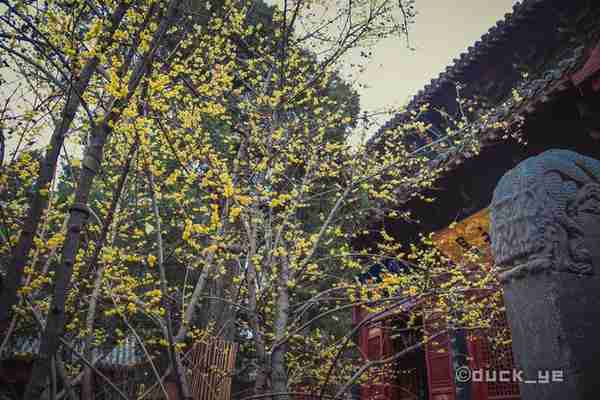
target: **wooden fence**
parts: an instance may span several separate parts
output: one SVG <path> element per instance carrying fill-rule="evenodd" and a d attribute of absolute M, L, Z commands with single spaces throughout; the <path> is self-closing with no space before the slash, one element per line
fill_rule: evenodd
<path fill-rule="evenodd" d="M 230 400 L 231 390 L 232 376 L 235 366 L 238 345 L 219 338 L 212 338 L 206 343 L 198 344 L 192 348 L 186 358 L 186 366 L 191 375 L 188 377 L 191 388 L 192 396 L 194 400 Z"/>
<path fill-rule="evenodd" d="M 202 343 L 198 343 L 184 354 L 183 360 L 184 366 L 188 373 L 187 377 L 193 400 L 230 400 L 232 379 L 235 366 L 238 345 L 219 338 L 211 338 Z M 141 398 L 145 400 L 165 400 L 165 396 L 147 362 L 119 370 L 105 372 L 128 398 L 133 399 Z M 118 394 L 104 384 L 96 377 L 97 386 L 95 400 L 110 400 L 123 399 Z M 178 394 L 175 382 L 165 380 L 164 384 L 169 400 L 178 400 Z"/>

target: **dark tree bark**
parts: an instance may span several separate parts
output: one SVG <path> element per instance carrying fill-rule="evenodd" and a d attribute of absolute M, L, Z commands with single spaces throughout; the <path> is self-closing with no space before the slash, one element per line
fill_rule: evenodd
<path fill-rule="evenodd" d="M 89 271 L 96 271 L 96 276 L 86 319 L 86 328 L 89 333 L 93 332 L 98 298 L 100 294 L 101 284 L 103 269 L 97 266 L 99 256 L 105 244 L 120 200 L 123 193 L 126 180 L 129 173 L 131 164 L 138 147 L 137 139 L 128 152 L 124 167 L 117 184 L 112 194 L 112 199 L 108 214 L 103 224 L 99 240 L 95 248 L 89 263 Z M 93 400 L 92 370 L 89 366 L 85 366 L 82 381 L 82 400 Z M 92 360 L 91 345 L 92 334 L 88 334 L 85 341 L 84 355 L 88 360 Z"/>
<path fill-rule="evenodd" d="M 275 324 L 275 341 L 279 344 L 273 347 L 272 354 L 272 388 L 274 393 L 284 393 L 288 392 L 288 378 L 285 359 L 287 344 L 281 342 L 287 333 L 290 306 L 289 299 L 289 290 L 287 284 L 290 278 L 289 264 L 286 258 L 282 257 L 280 266 L 281 270 L 278 291 L 277 308 Z M 275 399 L 282 400 L 286 400 L 290 397 L 287 395 L 274 396 Z"/>
<path fill-rule="evenodd" d="M 50 362 L 57 350 L 64 330 L 65 320 L 65 302 L 72 275 L 74 262 L 79 248 L 82 232 L 85 227 L 89 213 L 88 200 L 94 177 L 97 175 L 103 156 L 104 145 L 112 131 L 111 127 L 118 121 L 122 112 L 128 104 L 153 61 L 167 31 L 172 25 L 182 0 L 172 0 L 169 4 L 167 12 L 161 19 L 160 24 L 151 41 L 150 50 L 137 62 L 129 83 L 127 97 L 116 100 L 101 123 L 94 127 L 91 141 L 88 145 L 82 164 L 83 166 L 75 195 L 75 200 L 69 211 L 69 218 L 66 238 L 62 249 L 61 260 L 56 270 L 52 300 L 44 333 L 42 337 L 38 359 L 34 364 L 30 379 L 25 394 L 25 400 L 31 400 L 38 399 L 43 390 L 50 371 Z"/>
<path fill-rule="evenodd" d="M 18 242 L 13 251 L 11 258 L 11 267 L 7 269 L 7 273 L 0 297 L 0 333 L 6 329 L 13 306 L 17 304 L 17 291 L 21 285 L 24 268 L 27 262 L 42 216 L 48 205 L 48 198 L 42 194 L 41 189 L 48 188 L 54 177 L 58 160 L 64 141 L 65 136 L 71 126 L 81 102 L 81 98 L 97 68 L 99 61 L 99 57 L 92 57 L 84 67 L 78 79 L 70 86 L 66 103 L 62 112 L 60 124 L 55 127 L 45 156 L 40 162 L 40 174 L 36 182 L 34 193 Z M 111 18 L 110 26 L 105 34 L 106 40 L 101 51 L 105 51 L 110 43 L 110 39 L 119 25 L 128 7 L 127 3 L 123 2 L 117 8 Z"/>
<path fill-rule="evenodd" d="M 269 372 L 267 369 L 268 362 L 265 341 L 262 332 L 262 328 L 257 311 L 257 301 L 258 297 L 256 285 L 257 279 L 257 271 L 252 258 L 256 253 L 256 242 L 254 233 L 250 229 L 248 233 L 249 245 L 247 274 L 248 290 L 248 302 L 250 326 L 252 330 L 254 344 L 257 357 L 257 366 L 256 377 L 254 387 L 254 395 L 263 394 L 267 389 L 267 380 Z"/>

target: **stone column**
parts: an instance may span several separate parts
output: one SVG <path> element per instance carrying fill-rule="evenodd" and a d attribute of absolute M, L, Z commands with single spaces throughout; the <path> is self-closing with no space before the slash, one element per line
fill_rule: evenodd
<path fill-rule="evenodd" d="M 491 229 L 492 251 L 496 265 L 500 268 L 500 279 L 503 285 L 506 310 L 513 341 L 512 345 L 517 369 L 523 370 L 520 387 L 522 400 L 583 400 L 600 398 L 600 162 L 567 150 L 550 150 L 538 156 L 525 160 L 503 177 L 495 190 L 491 207 Z"/>

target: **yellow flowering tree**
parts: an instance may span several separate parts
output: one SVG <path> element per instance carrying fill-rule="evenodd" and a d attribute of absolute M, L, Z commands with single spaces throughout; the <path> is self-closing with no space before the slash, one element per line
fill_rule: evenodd
<path fill-rule="evenodd" d="M 355 96 L 340 96 L 340 67 L 348 53 L 365 49 L 391 34 L 406 34 L 414 12 L 412 1 L 348 1 L 290 0 L 272 8 L 241 0 L 190 2 L 175 0 L 103 1 L 53 1 L 41 6 L 36 2 L 2 2 L 9 10 L 3 34 L 16 44 L 2 48 L 11 71 L 34 87 L 34 102 L 12 112 L 27 124 L 10 126 L 10 136 L 45 150 L 38 167 L 31 167 L 32 153 L 17 147 L 2 173 L 0 183 L 11 199 L 1 247 L 5 278 L 0 313 L 5 338 L 1 346 L 10 346 L 9 336 L 28 335 L 43 328 L 40 349 L 25 398 L 32 399 L 55 387 L 58 378 L 67 390 L 82 381 L 82 399 L 93 397 L 93 379 L 105 381 L 117 394 L 124 395 L 95 365 L 102 356 L 132 340 L 141 351 L 159 388 L 166 397 L 165 380 L 175 381 L 180 398 L 190 398 L 189 374 L 184 361 L 186 352 L 209 334 L 224 336 L 227 330 L 249 332 L 248 354 L 256 373 L 255 394 L 287 398 L 297 384 L 320 386 L 348 384 L 361 360 L 347 352 L 347 314 L 356 305 L 381 305 L 430 291 L 431 272 L 392 278 L 368 287 L 357 285 L 354 278 L 367 264 L 391 257 L 404 258 L 396 238 L 368 251 L 354 249 L 373 217 L 405 218 L 401 205 L 431 187 L 446 165 L 431 155 L 445 152 L 447 161 L 467 148 L 478 152 L 480 119 L 460 121 L 444 140 L 427 146 L 428 152 L 412 148 L 406 137 L 428 129 L 417 119 L 425 109 L 409 113 L 406 122 L 369 142 L 350 140 L 362 135 Z M 78 354 L 73 365 L 61 359 L 60 347 Z M 432 262 L 426 255 L 415 252 L 418 262 Z M 207 313 L 209 304 L 221 304 L 217 312 Z M 64 147 L 69 138 L 73 151 Z"/>

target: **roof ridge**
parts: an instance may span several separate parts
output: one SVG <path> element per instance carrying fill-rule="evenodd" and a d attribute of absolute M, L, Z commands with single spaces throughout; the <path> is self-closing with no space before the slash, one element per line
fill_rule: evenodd
<path fill-rule="evenodd" d="M 513 5 L 512 11 L 505 14 L 503 19 L 497 21 L 495 25 L 488 29 L 483 35 L 456 58 L 435 78 L 431 79 L 429 83 L 412 97 L 408 104 L 408 108 L 413 107 L 424 100 L 424 97 L 432 94 L 444 84 L 462 72 L 462 70 L 476 61 L 481 54 L 492 47 L 505 43 L 508 37 L 506 29 L 516 26 L 520 22 L 524 20 L 543 3 L 549 0 L 522 0 Z"/>

